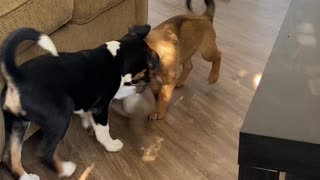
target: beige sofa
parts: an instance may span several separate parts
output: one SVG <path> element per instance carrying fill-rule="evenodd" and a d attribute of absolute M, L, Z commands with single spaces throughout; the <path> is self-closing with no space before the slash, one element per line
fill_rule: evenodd
<path fill-rule="evenodd" d="M 70 52 L 88 48 L 93 48 L 109 40 L 116 39 L 126 33 L 129 26 L 135 24 L 142 24 L 147 22 L 147 0 L 0 0 L 0 42 L 2 42 L 9 33 L 20 27 L 32 27 L 44 33 L 49 34 L 59 51 L 66 51 Z M 19 48 L 17 60 L 18 65 L 35 56 L 45 53 L 46 52 L 30 43 L 25 43 Z M 0 155 L 2 151 L 4 143 L 4 124 L 2 114 L 0 112 Z M 33 124 L 27 133 L 26 138 L 31 136 L 37 129 Z M 4 87 L 1 80 L 0 88 Z"/>

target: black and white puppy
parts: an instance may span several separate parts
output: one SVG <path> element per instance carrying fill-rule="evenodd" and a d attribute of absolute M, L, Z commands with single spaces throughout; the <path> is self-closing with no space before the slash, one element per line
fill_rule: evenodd
<path fill-rule="evenodd" d="M 21 163 L 21 152 L 23 141 L 23 137 L 31 122 L 38 124 L 41 128 L 44 136 L 41 146 L 41 158 L 58 173 L 58 177 L 70 177 L 76 169 L 76 164 L 69 161 L 62 161 L 56 152 L 57 146 L 66 133 L 73 112 L 91 112 L 91 121 L 97 140 L 109 151 L 119 151 L 123 146 L 121 141 L 110 138 L 108 122 L 108 112 L 109 104 L 116 94 L 125 84 L 129 85 L 141 79 L 147 79 L 149 69 L 159 69 L 159 58 L 155 51 L 149 48 L 144 39 L 150 31 L 150 25 L 132 27 L 127 34 L 121 40 L 108 42 L 94 49 L 84 50 L 73 53 L 58 53 L 53 43 L 48 36 L 29 28 L 22 28 L 10 34 L 3 44 L 1 52 L 1 70 L 6 84 L 1 95 L 1 106 L 3 110 L 5 122 L 5 148 L 2 159 L 11 171 L 13 175 L 22 180 L 38 180 L 39 176 L 27 173 Z M 36 41 L 39 46 L 51 53 L 34 58 L 18 67 L 15 63 L 15 52 L 19 44 L 26 40 Z"/>

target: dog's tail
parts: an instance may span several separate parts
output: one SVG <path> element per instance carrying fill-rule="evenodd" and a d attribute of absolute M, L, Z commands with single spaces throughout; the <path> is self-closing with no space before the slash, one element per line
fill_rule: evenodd
<path fill-rule="evenodd" d="M 48 36 L 37 31 L 31 28 L 21 28 L 11 33 L 4 42 L 0 53 L 1 67 L 1 71 L 6 81 L 14 80 L 18 80 L 21 76 L 21 75 L 15 63 L 15 53 L 17 48 L 19 44 L 26 40 L 36 41 L 39 46 L 44 49 L 49 51 L 53 56 L 58 56 L 58 54 L 55 46 L 51 40 Z"/>
<path fill-rule="evenodd" d="M 204 0 L 205 3 L 207 7 L 206 11 L 203 14 L 203 15 L 209 17 L 212 22 L 215 14 L 216 5 L 214 0 Z M 193 12 L 192 8 L 191 3 L 192 0 L 186 0 L 187 9 L 191 12 Z"/>

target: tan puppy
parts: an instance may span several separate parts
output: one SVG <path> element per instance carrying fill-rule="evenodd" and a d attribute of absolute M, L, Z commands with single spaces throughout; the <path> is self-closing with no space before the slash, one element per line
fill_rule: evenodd
<path fill-rule="evenodd" d="M 207 8 L 203 15 L 188 14 L 176 16 L 165 21 L 153 29 L 149 34 L 146 39 L 148 45 L 159 54 L 162 71 L 157 75 L 161 77 L 162 83 L 160 89 L 151 85 L 152 91 L 158 94 L 156 109 L 156 111 L 150 114 L 149 119 L 154 120 L 164 118 L 175 87 L 182 87 L 193 67 L 191 60 L 191 57 L 199 50 L 203 58 L 207 61 L 212 63 L 212 68 L 207 81 L 211 84 L 216 82 L 219 77 L 219 72 L 221 60 L 221 54 L 216 44 L 216 34 L 212 24 L 215 11 L 215 2 L 212 0 L 205 0 Z M 183 69 L 181 74 L 177 79 L 177 73 L 179 65 L 182 65 Z M 188 9 L 191 11 L 190 4 L 191 0 L 187 0 Z"/>

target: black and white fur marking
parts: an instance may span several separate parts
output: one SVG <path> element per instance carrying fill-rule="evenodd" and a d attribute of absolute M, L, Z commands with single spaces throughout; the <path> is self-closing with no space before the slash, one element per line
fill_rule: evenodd
<path fill-rule="evenodd" d="M 31 121 L 38 124 L 43 132 L 43 140 L 40 147 L 42 160 L 56 171 L 59 177 L 70 177 L 76 169 L 76 164 L 69 161 L 62 161 L 56 153 L 57 146 L 66 133 L 72 113 L 74 112 L 82 114 L 86 112 L 92 115 L 86 117 L 91 121 L 98 141 L 109 151 L 119 151 L 123 146 L 122 141 L 112 139 L 109 132 L 108 115 L 109 103 L 124 84 L 135 80 L 136 74 L 159 67 L 159 56 L 145 43 L 144 39 L 151 29 L 149 25 L 133 27 L 121 40 L 108 42 L 96 48 L 72 53 L 58 53 L 50 38 L 31 28 L 22 28 L 10 34 L 3 44 L 1 51 L 1 71 L 5 80 L 5 86 L 1 95 L 1 106 L 4 112 L 6 141 L 3 156 L 3 161 L 9 168 L 14 176 L 22 180 L 38 180 L 39 176 L 26 173 L 21 164 L 21 152 L 24 135 Z M 51 53 L 34 58 L 18 67 L 15 63 L 15 52 L 19 44 L 27 39 L 37 42 L 40 46 Z"/>

